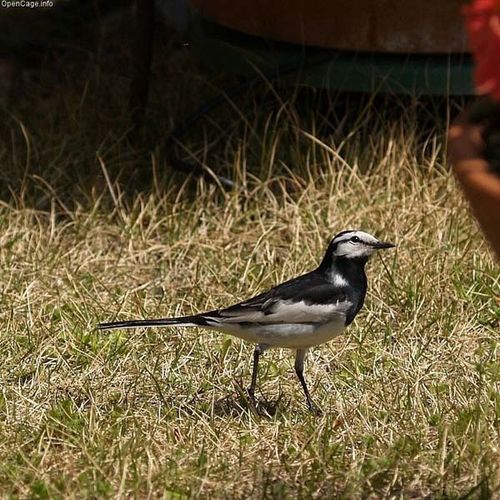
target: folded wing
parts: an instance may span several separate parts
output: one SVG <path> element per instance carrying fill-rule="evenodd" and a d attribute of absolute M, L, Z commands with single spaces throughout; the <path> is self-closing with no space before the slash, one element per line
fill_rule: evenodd
<path fill-rule="evenodd" d="M 306 275 L 278 286 L 249 300 L 245 301 L 222 310 L 212 312 L 201 315 L 205 319 L 227 324 L 236 323 L 321 323 L 326 322 L 337 316 L 345 316 L 347 311 L 352 304 L 348 301 L 344 289 L 314 275 Z"/>

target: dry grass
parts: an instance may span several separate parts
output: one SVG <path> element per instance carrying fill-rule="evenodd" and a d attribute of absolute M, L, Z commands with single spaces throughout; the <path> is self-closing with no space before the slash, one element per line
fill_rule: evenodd
<path fill-rule="evenodd" d="M 116 131 L 106 134 L 90 120 L 89 83 L 97 85 L 92 75 L 87 83 L 70 80 L 59 116 L 29 113 L 23 106 L 12 112 L 11 141 L 4 142 L 1 153 L 13 194 L 5 192 L 0 211 L 1 354 L 0 381 L 0 488 L 5 496 L 64 497 L 315 497 L 493 497 L 499 486 L 498 389 L 498 270 L 443 161 L 443 122 L 438 112 L 429 114 L 435 130 L 424 134 L 416 119 L 430 109 L 413 100 L 408 107 L 389 99 L 399 109 L 393 115 L 374 102 L 330 136 L 319 131 L 328 114 L 317 106 L 305 117 L 297 101 L 287 100 L 281 110 L 244 111 L 247 125 L 219 132 L 215 121 L 207 132 L 223 143 L 217 158 L 238 182 L 239 189 L 225 194 L 213 186 L 172 178 L 153 162 L 142 170 L 146 187 L 132 194 L 124 182 L 127 167 L 135 162 Z M 309 415 L 293 372 L 290 352 L 271 350 L 262 360 L 258 397 L 276 408 L 269 418 L 252 414 L 240 392 L 249 381 L 252 346 L 230 338 L 193 329 L 96 333 L 95 324 L 106 319 L 177 315 L 223 306 L 314 267 L 333 233 L 346 228 L 361 228 L 398 243 L 398 250 L 373 260 L 369 267 L 370 289 L 366 306 L 346 335 L 313 351 L 305 370 L 315 399 L 325 412 L 320 418 Z M 94 172 L 76 184 L 70 166 L 93 165 Z M 163 105 L 172 109 L 178 95 L 167 95 Z M 30 99 L 39 105 L 41 82 Z"/>

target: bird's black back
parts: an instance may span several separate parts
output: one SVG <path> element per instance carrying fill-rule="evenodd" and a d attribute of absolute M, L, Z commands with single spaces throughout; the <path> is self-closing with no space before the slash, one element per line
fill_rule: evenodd
<path fill-rule="evenodd" d="M 285 282 L 250 299 L 221 310 L 212 311 L 199 316 L 206 317 L 216 317 L 242 313 L 249 310 L 257 310 L 266 314 L 272 314 L 277 303 L 281 301 L 299 302 L 303 301 L 307 304 L 316 305 L 333 304 L 348 301 L 351 305 L 346 313 L 346 325 L 351 323 L 363 305 L 367 287 L 367 281 L 364 269 L 367 259 L 349 259 L 341 257 L 336 257 L 325 267 L 324 262 L 315 270 Z M 335 280 L 335 275 L 340 275 L 342 280 Z"/>

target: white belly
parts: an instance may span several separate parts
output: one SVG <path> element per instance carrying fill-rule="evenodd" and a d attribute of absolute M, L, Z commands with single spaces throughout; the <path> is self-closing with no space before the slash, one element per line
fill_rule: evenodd
<path fill-rule="evenodd" d="M 345 330 L 345 319 L 344 315 L 339 315 L 326 322 L 321 324 L 299 323 L 254 324 L 246 326 L 242 326 L 235 324 L 228 324 L 215 327 L 212 329 L 224 332 L 253 343 L 259 344 L 263 344 L 273 347 L 293 348 L 293 349 L 310 347 L 327 342 L 339 335 Z"/>

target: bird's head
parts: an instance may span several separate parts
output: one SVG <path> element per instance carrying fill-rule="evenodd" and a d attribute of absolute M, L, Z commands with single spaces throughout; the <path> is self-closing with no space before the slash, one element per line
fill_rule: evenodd
<path fill-rule="evenodd" d="M 355 259 L 368 260 L 371 255 L 377 250 L 395 247 L 392 243 L 381 241 L 375 237 L 365 232 L 358 230 L 347 230 L 340 233 L 335 236 L 329 245 L 326 258 L 333 259 L 341 257 L 347 259 Z"/>

